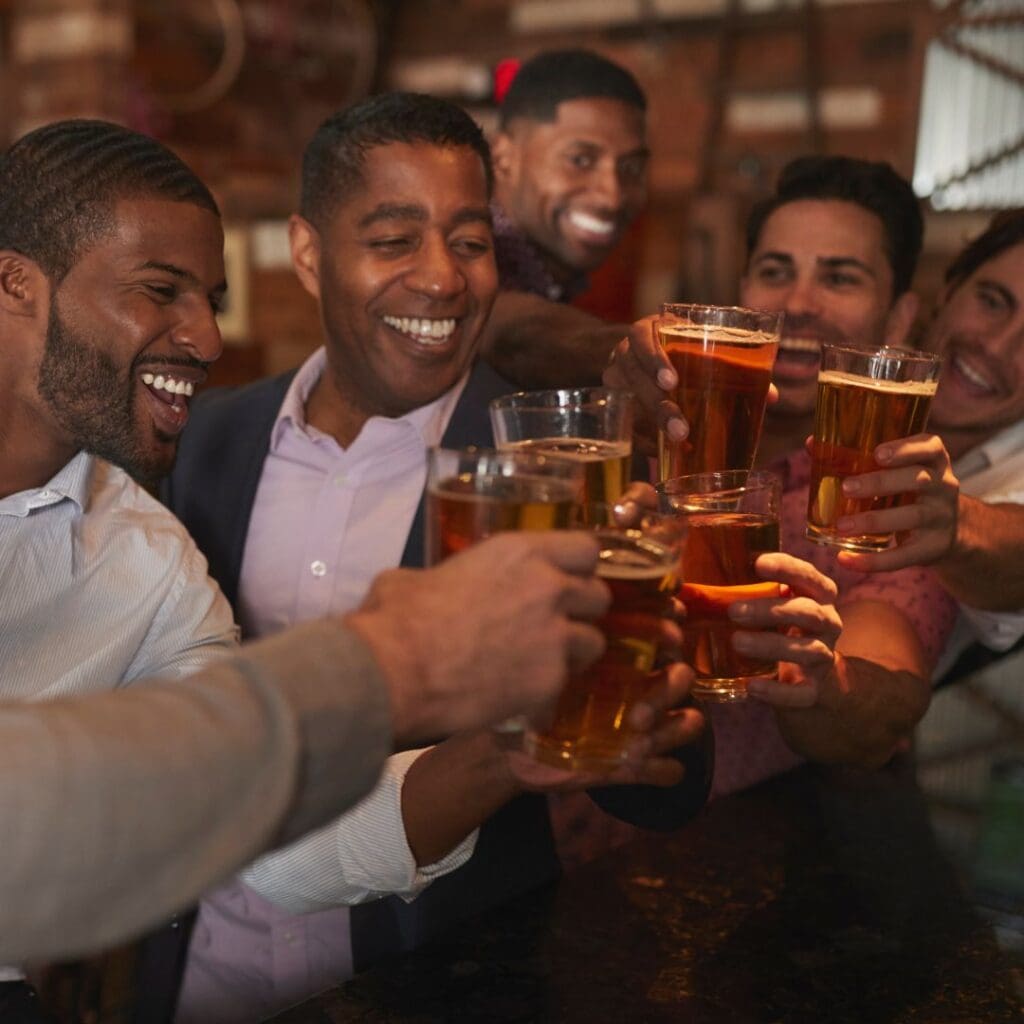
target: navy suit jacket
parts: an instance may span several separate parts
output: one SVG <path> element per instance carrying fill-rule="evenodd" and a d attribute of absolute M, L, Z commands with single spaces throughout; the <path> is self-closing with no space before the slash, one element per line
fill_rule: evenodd
<path fill-rule="evenodd" d="M 233 606 L 237 606 L 238 584 L 247 530 L 272 428 L 295 371 L 241 388 L 214 390 L 197 399 L 182 439 L 175 469 L 164 485 L 161 497 L 183 522 L 209 560 L 210 571 Z M 490 818 L 481 828 L 475 853 L 465 865 L 435 882 L 410 905 L 395 897 L 351 908 L 353 953 L 356 969 L 364 968 L 381 956 L 409 949 L 458 922 L 556 877 L 559 867 L 544 796 L 529 794 L 517 797 Z M 712 754 L 709 728 L 705 740 L 676 752 L 687 768 L 683 783 L 669 789 L 645 786 L 611 787 L 591 790 L 591 796 L 600 806 L 624 820 L 642 827 L 669 830 L 686 822 L 704 805 L 710 785 Z M 442 446 L 453 448 L 493 444 L 488 409 L 490 400 L 515 389 L 485 364 L 479 363 L 471 374 L 444 435 Z M 423 502 L 421 498 L 403 555 L 402 566 L 418 567 L 423 565 Z"/>

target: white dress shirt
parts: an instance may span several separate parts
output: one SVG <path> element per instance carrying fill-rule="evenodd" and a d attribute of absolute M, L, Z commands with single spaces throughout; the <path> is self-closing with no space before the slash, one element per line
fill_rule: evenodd
<path fill-rule="evenodd" d="M 434 402 L 397 418 L 371 417 L 348 448 L 305 422 L 304 405 L 327 363 L 321 348 L 303 365 L 289 387 L 272 430 L 249 525 L 239 579 L 239 616 L 249 635 L 267 635 L 300 621 L 357 608 L 376 574 L 398 566 L 426 479 L 426 449 L 440 443 L 466 379 Z M 464 864 L 475 848 L 475 831 L 437 863 L 418 867 L 406 840 L 401 813 L 401 791 L 407 769 L 423 751 L 408 751 L 388 759 L 379 785 L 358 806 L 331 825 L 254 863 L 234 881 L 204 898 L 191 947 L 177 1017 L 178 1024 L 225 1024 L 259 1019 L 352 975 L 347 905 L 392 893 L 411 900 L 430 882 Z"/>

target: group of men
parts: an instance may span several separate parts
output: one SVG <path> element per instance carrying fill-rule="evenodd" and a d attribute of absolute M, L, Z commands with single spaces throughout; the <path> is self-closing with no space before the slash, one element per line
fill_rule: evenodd
<path fill-rule="evenodd" d="M 608 326 L 568 306 L 645 202 L 644 92 L 623 68 L 578 50 L 528 61 L 509 90 L 492 148 L 466 114 L 444 101 L 401 93 L 376 97 L 327 120 L 305 150 L 300 208 L 288 223 L 294 270 L 319 307 L 324 344 L 297 372 L 191 400 L 221 348 L 213 313 L 224 290 L 220 218 L 210 193 L 178 159 L 153 140 L 101 122 L 65 122 L 30 133 L 0 159 L 0 329 L 8 356 L 0 370 L 1 694 L 10 701 L 57 701 L 0 715 L 17 787 L 0 801 L 28 825 L 16 834 L 0 948 L 13 958 L 74 953 L 153 923 L 252 860 L 202 901 L 176 1010 L 178 1021 L 254 1021 L 555 875 L 559 854 L 544 795 L 580 790 L 596 781 L 531 768 L 486 726 L 552 697 L 569 668 L 596 656 L 606 589 L 590 575 L 597 554 L 584 537 L 498 537 L 436 569 L 408 572 L 421 564 L 426 447 L 491 443 L 487 401 L 520 385 L 589 383 L 599 376 L 630 389 L 674 437 L 688 429 L 664 394 L 675 383 L 646 322 Z M 821 341 L 902 342 L 918 309 L 909 288 L 923 233 L 914 194 L 890 169 L 841 157 L 796 162 L 750 221 L 743 304 L 787 311 L 767 442 L 786 480 L 783 554 L 762 557 L 758 571 L 789 586 L 789 596 L 736 610 L 746 650 L 783 663 L 779 682 L 755 686 L 748 707 L 715 712 L 714 792 L 729 792 L 801 758 L 879 765 L 905 740 L 929 703 L 929 680 L 957 614 L 1003 648 L 1024 632 L 1019 509 L 1024 433 L 1024 215 L 997 224 L 955 262 L 929 340 L 949 355 L 932 416 L 940 432 L 886 447 L 878 471 L 850 483 L 864 494 L 916 491 L 918 502 L 843 527 L 906 532 L 897 548 L 875 555 L 833 555 L 802 540 L 806 434 Z M 590 794 L 596 806 L 641 827 L 676 828 L 702 805 L 712 784 L 711 730 L 684 700 L 692 675 L 674 666 L 638 713 L 636 758 Z M 3 1019 L 46 1019 L 14 967 L 0 974 Z M 57 805 L 75 807 L 73 834 L 46 833 Z M 160 495 L 188 531 L 133 482 L 168 475 Z M 245 639 L 281 634 L 234 653 L 236 620 Z M 79 884 L 83 851 L 96 883 Z"/>

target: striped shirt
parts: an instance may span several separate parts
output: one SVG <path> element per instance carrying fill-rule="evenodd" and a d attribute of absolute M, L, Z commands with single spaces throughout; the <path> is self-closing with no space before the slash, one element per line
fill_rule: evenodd
<path fill-rule="evenodd" d="M 207 563 L 178 521 L 121 470 L 81 452 L 43 486 L 0 498 L 0 700 L 39 701 L 116 688 L 151 677 L 180 678 L 235 648 L 236 632 L 229 605 L 207 574 Z M 16 970 L 0 968 L 0 980 L 21 976 Z"/>

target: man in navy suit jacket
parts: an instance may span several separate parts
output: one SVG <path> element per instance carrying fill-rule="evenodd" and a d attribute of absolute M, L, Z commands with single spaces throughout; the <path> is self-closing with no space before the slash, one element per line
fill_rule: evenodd
<path fill-rule="evenodd" d="M 450 104 L 422 96 L 378 96 L 324 123 L 304 157 L 302 208 L 289 225 L 297 276 L 319 303 L 326 345 L 297 372 L 197 400 L 164 498 L 187 525 L 250 636 L 316 613 L 341 611 L 382 567 L 422 565 L 422 499 L 426 445 L 491 444 L 487 402 L 512 388 L 490 369 L 471 362 L 496 289 L 488 204 L 491 182 L 487 144 L 471 119 Z M 179 1020 L 243 1021 L 305 996 L 386 954 L 412 947 L 458 921 L 555 877 L 558 866 L 544 795 L 522 792 L 491 814 L 480 829 L 474 854 L 408 904 L 394 897 L 356 907 L 351 911 L 351 951 L 331 946 L 345 929 L 336 912 L 308 915 L 298 924 L 236 882 L 201 913 L 193 954 L 202 964 L 187 973 Z M 658 752 L 679 745 L 673 757 L 651 757 L 633 777 L 656 784 L 606 787 L 591 792 L 598 804 L 634 824 L 666 830 L 684 823 L 704 804 L 710 780 L 711 749 L 694 710 L 664 719 Z M 306 911 L 329 904 L 320 876 L 331 868 L 320 850 L 321 866 L 306 872 L 295 896 L 279 899 L 282 875 L 293 866 L 274 858 L 254 875 L 287 907 Z M 458 782 L 474 768 L 463 760 L 437 800 L 459 801 Z M 410 787 L 398 776 L 394 788 L 404 816 L 426 811 L 406 805 Z M 429 751 L 439 766 L 449 744 L 476 742 L 458 737 Z M 409 880 L 408 895 L 419 890 L 430 876 Z M 462 808 L 471 830 L 473 806 Z"/>

